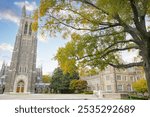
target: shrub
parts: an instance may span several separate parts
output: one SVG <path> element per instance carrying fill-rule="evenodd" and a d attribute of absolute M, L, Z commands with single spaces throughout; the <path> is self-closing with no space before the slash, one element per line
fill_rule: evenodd
<path fill-rule="evenodd" d="M 140 79 L 138 80 L 132 84 L 133 89 L 137 92 L 140 93 L 145 94 L 143 93 L 148 92 L 148 89 L 147 84 L 145 79 Z"/>
<path fill-rule="evenodd" d="M 93 94 L 93 91 L 84 91 L 84 94 Z"/>
<path fill-rule="evenodd" d="M 75 91 L 76 93 L 80 93 L 85 91 L 87 88 L 87 81 L 81 80 L 72 80 L 70 83 L 70 89 Z"/>

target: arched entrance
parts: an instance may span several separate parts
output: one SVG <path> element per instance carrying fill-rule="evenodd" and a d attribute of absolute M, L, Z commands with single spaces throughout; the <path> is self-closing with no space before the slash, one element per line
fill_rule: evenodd
<path fill-rule="evenodd" d="M 23 93 L 24 91 L 24 80 L 23 82 L 22 80 L 18 82 L 17 85 L 16 92 L 19 93 Z"/>
<path fill-rule="evenodd" d="M 14 84 L 14 87 L 13 92 L 16 93 L 27 93 L 28 83 L 28 77 L 24 75 L 20 75 L 16 76 Z"/>

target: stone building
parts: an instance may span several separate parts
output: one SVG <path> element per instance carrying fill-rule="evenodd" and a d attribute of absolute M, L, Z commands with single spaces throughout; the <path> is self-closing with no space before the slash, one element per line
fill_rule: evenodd
<path fill-rule="evenodd" d="M 135 67 L 127 69 L 117 69 L 110 66 L 108 66 L 105 70 L 101 71 L 98 75 L 83 77 L 81 77 L 82 80 L 86 80 L 88 83 L 89 90 L 93 90 L 92 91 L 96 90 L 96 91 L 100 90 L 105 93 L 124 93 L 131 92 L 133 91 L 132 87 L 132 83 L 136 81 L 141 78 L 145 78 L 144 76 L 143 69 L 138 67 Z"/>
<path fill-rule="evenodd" d="M 32 32 L 31 26 L 33 22 L 33 20 L 30 15 L 29 17 L 26 13 L 26 10 L 25 5 L 22 10 L 22 16 L 20 22 L 18 33 L 17 33 L 14 47 L 11 60 L 10 67 L 7 67 L 4 63 L 0 72 L 0 78 L 1 92 L 2 94 L 4 90 L 4 93 L 34 93 L 36 88 L 35 84 L 39 81 L 37 80 L 41 80 L 42 75 L 42 71 L 39 67 L 37 70 L 36 65 L 37 46 L 37 34 L 36 32 Z"/>
<path fill-rule="evenodd" d="M 6 62 L 3 62 L 0 73 L 0 93 L 1 95 L 4 91 L 5 87 L 5 79 L 7 75 L 9 68 L 5 63 Z"/>

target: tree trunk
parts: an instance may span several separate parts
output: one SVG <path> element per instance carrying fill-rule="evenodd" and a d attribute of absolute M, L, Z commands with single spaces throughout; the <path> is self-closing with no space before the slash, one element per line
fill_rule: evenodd
<path fill-rule="evenodd" d="M 146 62 L 146 65 L 144 66 L 145 74 L 147 82 L 148 89 L 149 95 L 150 97 L 150 62 Z M 149 60 L 147 61 L 150 61 L 150 57 Z"/>
<path fill-rule="evenodd" d="M 150 38 L 149 38 L 146 45 L 145 51 L 142 53 L 144 53 L 143 56 L 144 54 L 143 58 L 144 62 L 145 62 L 144 67 L 145 74 L 147 82 L 148 89 L 149 97 L 150 95 Z"/>

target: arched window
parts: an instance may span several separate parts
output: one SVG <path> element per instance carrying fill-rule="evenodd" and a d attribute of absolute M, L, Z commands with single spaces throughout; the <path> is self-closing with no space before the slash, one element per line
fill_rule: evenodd
<path fill-rule="evenodd" d="M 24 28 L 24 34 L 27 34 L 28 26 L 27 21 Z"/>
<path fill-rule="evenodd" d="M 32 22 L 30 25 L 29 31 L 29 35 L 33 34 L 32 33 Z"/>

